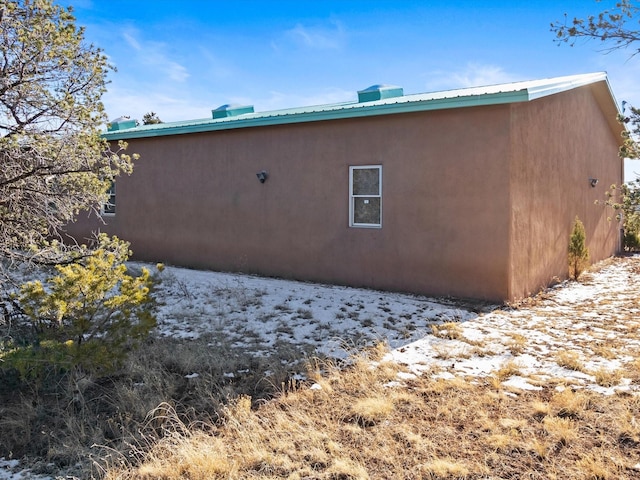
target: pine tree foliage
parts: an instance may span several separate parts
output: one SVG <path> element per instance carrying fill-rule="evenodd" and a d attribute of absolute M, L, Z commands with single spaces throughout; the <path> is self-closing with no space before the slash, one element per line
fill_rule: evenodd
<path fill-rule="evenodd" d="M 635 180 L 622 185 L 622 190 L 620 206 L 623 212 L 623 226 L 624 236 L 623 241 L 625 250 L 630 251 L 640 251 L 640 179 Z"/>
<path fill-rule="evenodd" d="M 640 9 L 632 0 L 622 0 L 617 2 L 613 8 L 606 9 L 595 15 L 591 15 L 586 18 L 574 18 L 570 21 L 565 13 L 564 21 L 556 21 L 551 24 L 551 29 L 556 35 L 556 40 L 561 43 L 567 43 L 573 46 L 579 39 L 595 39 L 609 44 L 608 51 L 627 48 L 640 40 L 640 32 L 637 28 L 637 18 L 640 13 Z M 640 49 L 636 49 L 633 55 L 639 53 Z"/>
<path fill-rule="evenodd" d="M 17 300 L 31 326 L 32 338 L 24 337 L 13 343 L 4 345 L 4 353 L 0 348 L 0 360 L 4 368 L 15 368 L 26 378 L 40 377 L 47 372 L 62 372 L 80 369 L 85 372 L 106 373 L 118 367 L 130 350 L 146 338 L 155 324 L 150 293 L 152 282 L 149 271 L 144 268 L 138 276 L 130 275 L 124 263 L 130 254 L 129 244 L 114 237 L 110 238 L 103 234 L 99 238 L 99 245 L 80 261 L 55 267 L 57 274 L 48 278 L 43 282 L 38 280 L 23 284 Z"/>
<path fill-rule="evenodd" d="M 147 125 L 158 124 L 164 123 L 162 121 L 155 112 L 152 111 L 145 114 L 144 114 L 142 122 L 143 122 L 143 125 Z"/>
<path fill-rule="evenodd" d="M 568 249 L 569 277 L 573 279 L 578 279 L 587 266 L 589 261 L 589 251 L 586 245 L 586 235 L 583 223 L 576 216 L 570 238 Z"/>
<path fill-rule="evenodd" d="M 131 173 L 132 157 L 124 153 L 125 144 L 121 144 L 113 152 L 99 134 L 107 120 L 100 99 L 105 90 L 106 77 L 111 68 L 101 50 L 85 43 L 83 28 L 77 28 L 71 10 L 54 5 L 51 0 L 0 0 L 0 165 L 0 259 L 52 263 L 68 259 L 62 242 L 50 242 L 51 238 L 62 238 L 61 229 L 83 209 L 98 210 L 106 200 L 106 189 L 117 175 Z"/>

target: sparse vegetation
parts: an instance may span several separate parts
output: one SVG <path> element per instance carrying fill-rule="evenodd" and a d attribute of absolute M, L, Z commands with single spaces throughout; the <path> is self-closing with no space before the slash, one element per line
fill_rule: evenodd
<path fill-rule="evenodd" d="M 640 179 L 639 178 L 622 185 L 621 192 L 620 207 L 623 213 L 623 227 L 624 231 L 623 242 L 626 251 L 635 252 L 640 251 Z M 635 125 L 640 124 L 640 110 L 633 109 L 632 115 L 636 118 L 633 121 Z M 637 125 L 634 134 L 638 134 L 640 129 Z"/>
<path fill-rule="evenodd" d="M 556 353 L 556 361 L 559 366 L 572 370 L 577 371 L 583 371 L 585 368 L 584 364 L 581 360 L 579 354 L 575 351 L 561 350 Z"/>
<path fill-rule="evenodd" d="M 252 411 L 244 396 L 227 407 L 220 422 L 205 429 L 184 425 L 175 415 L 165 426 L 167 434 L 146 452 L 140 451 L 141 464 L 132 464 L 126 458 L 112 459 L 106 479 L 251 478 L 414 478 L 417 472 L 423 478 L 445 479 L 468 478 L 606 478 L 629 479 L 638 477 L 635 466 L 640 459 L 636 438 L 640 432 L 638 424 L 627 434 L 630 424 L 622 420 L 640 414 L 638 400 L 620 396 L 608 397 L 592 392 L 580 393 L 581 402 L 571 402 L 568 394 L 557 393 L 551 388 L 515 395 L 495 390 L 488 380 L 472 382 L 419 377 L 400 387 L 387 387 L 388 373 L 383 367 L 373 368 L 369 362 L 357 362 L 346 370 L 332 370 L 327 374 L 314 373 L 318 388 L 304 388 L 292 391 Z M 596 428 L 598 435 L 589 434 Z"/>
<path fill-rule="evenodd" d="M 581 273 L 586 269 L 589 259 L 589 251 L 586 245 L 586 238 L 585 229 L 583 224 L 577 216 L 576 216 L 570 238 L 568 250 L 569 277 L 576 280 L 580 277 Z"/>
<path fill-rule="evenodd" d="M 211 337 L 185 340 L 151 337 L 130 354 L 128 359 L 118 371 L 108 375 L 83 374 L 49 377 L 37 388 L 22 382 L 5 370 L 0 379 L 0 458 L 25 457 L 43 460 L 32 465 L 36 472 L 45 473 L 62 469 L 81 478 L 89 478 L 90 474 L 101 476 L 92 461 L 98 458 L 113 458 L 114 452 L 126 452 L 132 444 L 140 447 L 153 444 L 166 433 L 169 423 L 177 419 L 189 425 L 215 423 L 228 402 L 243 393 L 253 406 L 283 390 L 281 386 L 290 384 L 290 370 L 282 365 L 280 356 L 257 358 L 242 350 L 212 345 L 216 339 Z M 161 405 L 171 405 L 171 415 L 165 410 L 157 408 Z"/>
<path fill-rule="evenodd" d="M 463 331 L 461 327 L 458 323 L 452 322 L 447 322 L 440 325 L 435 325 L 435 324 L 431 326 L 432 334 L 437 337 L 452 340 L 459 340 L 464 338 Z"/>
<path fill-rule="evenodd" d="M 516 361 L 512 360 L 508 360 L 501 365 L 499 369 L 495 372 L 495 376 L 501 381 L 505 380 L 512 376 L 521 374 L 521 366 Z"/>
<path fill-rule="evenodd" d="M 363 327 L 340 339 L 348 352 L 360 352 L 344 361 L 320 359 L 283 339 L 296 337 L 316 321 L 325 326 L 317 332 L 324 341 L 347 333 L 336 325 L 322 323 L 314 306 L 304 302 L 309 296 L 272 295 L 261 286 L 254 291 L 247 279 L 226 279 L 217 284 L 202 282 L 197 289 L 169 266 L 159 275 L 158 294 L 170 285 L 185 302 L 178 320 L 184 332 L 190 321 L 197 327 L 207 298 L 202 292 L 212 292 L 212 326 L 189 339 L 152 336 L 115 372 L 60 377 L 34 391 L 7 374 L 0 379 L 0 456 L 41 458 L 34 471 L 110 479 L 245 478 L 406 478 L 410 475 L 431 479 L 529 478 L 630 479 L 640 475 L 639 381 L 636 272 L 640 271 L 640 258 L 613 259 L 590 271 L 590 285 L 572 282 L 481 318 L 453 322 L 436 313 L 420 326 L 428 337 L 422 360 L 408 367 L 391 361 L 384 342 L 364 351 Z M 599 268 L 615 265 L 616 287 L 600 296 L 584 297 L 600 280 Z M 251 314 L 258 329 L 264 328 L 263 315 L 275 320 L 268 326 L 275 339 L 268 356 L 257 331 L 251 330 Z M 426 317 L 416 309 L 414 317 L 396 313 L 397 322 L 389 333 L 397 336 L 406 325 Z M 362 313 L 359 325 L 382 326 L 389 312 L 379 318 L 369 310 Z M 354 300 L 352 309 L 334 307 L 347 318 L 362 303 Z M 229 330 L 228 321 L 236 315 L 243 320 Z M 306 364 L 306 378 L 295 374 Z M 244 346 L 232 345 L 240 334 Z M 429 326 L 436 324 L 435 335 L 428 335 Z"/>
<path fill-rule="evenodd" d="M 600 368 L 593 372 L 594 377 L 597 384 L 604 387 L 611 387 L 619 384 L 622 378 L 622 372 L 619 370 L 613 370 L 605 368 Z"/>
<path fill-rule="evenodd" d="M 512 339 L 508 343 L 509 348 L 512 355 L 518 355 L 524 352 L 525 347 L 527 343 L 527 339 L 524 335 L 516 333 L 510 333 L 508 336 Z"/>
<path fill-rule="evenodd" d="M 130 254 L 128 243 L 102 235 L 98 247 L 85 257 L 67 265 L 56 265 L 57 275 L 49 277 L 43 284 L 39 279 L 23 284 L 16 300 L 22 314 L 10 337 L 0 345 L 0 369 L 16 369 L 22 378 L 31 380 L 65 372 L 106 373 L 114 371 L 137 344 L 144 340 L 155 325 L 155 319 L 151 310 L 150 290 L 152 283 L 149 271 L 144 267 L 138 277 L 130 275 L 124 263 Z"/>

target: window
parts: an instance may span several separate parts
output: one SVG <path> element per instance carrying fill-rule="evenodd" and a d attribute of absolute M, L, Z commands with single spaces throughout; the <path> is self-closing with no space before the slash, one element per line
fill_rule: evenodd
<path fill-rule="evenodd" d="M 103 205 L 102 210 L 102 215 L 115 215 L 116 211 L 116 195 L 115 184 L 113 181 L 107 191 L 108 197 L 107 202 Z"/>
<path fill-rule="evenodd" d="M 382 175 L 382 166 L 351 166 L 349 171 L 350 175 L 350 227 L 381 227 L 381 217 L 382 197 L 381 193 Z"/>

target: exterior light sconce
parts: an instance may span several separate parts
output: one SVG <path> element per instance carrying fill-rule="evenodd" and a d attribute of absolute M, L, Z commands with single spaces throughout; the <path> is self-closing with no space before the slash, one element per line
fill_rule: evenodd
<path fill-rule="evenodd" d="M 598 179 L 596 178 L 589 178 L 589 182 L 592 188 L 595 188 L 598 183 Z"/>
<path fill-rule="evenodd" d="M 260 183 L 264 183 L 266 180 L 268 176 L 267 172 L 264 170 L 259 172 L 256 175 Z"/>

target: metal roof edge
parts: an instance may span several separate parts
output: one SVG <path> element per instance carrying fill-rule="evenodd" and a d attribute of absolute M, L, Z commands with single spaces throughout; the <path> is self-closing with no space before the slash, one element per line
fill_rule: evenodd
<path fill-rule="evenodd" d="M 539 82 L 533 82 L 534 84 L 528 88 L 529 92 L 529 99 L 532 100 L 557 93 L 599 82 L 604 81 L 609 85 L 608 78 L 606 72 L 599 72 L 595 73 L 575 75 L 539 81 L 540 85 L 535 85 Z"/>
<path fill-rule="evenodd" d="M 268 112 L 245 118 L 235 118 L 231 121 L 212 121 L 181 125 L 162 124 L 161 128 L 123 130 L 103 133 L 103 137 L 107 140 L 123 140 L 195 133 L 262 126 L 278 125 L 353 118 L 424 111 L 491 105 L 528 101 L 530 96 L 525 88 L 520 90 L 434 99 L 425 99 L 413 100 L 409 97 L 418 97 L 422 94 L 409 95 L 371 104 L 356 103 L 352 104 L 343 104 L 341 108 L 292 113 L 284 113 Z"/>
<path fill-rule="evenodd" d="M 608 75 L 604 73 L 605 78 L 604 79 L 608 92 L 611 97 L 616 108 L 617 113 L 621 115 L 623 113 L 621 109 L 621 105 L 618 103 L 612 87 L 610 83 Z"/>
<path fill-rule="evenodd" d="M 201 119 L 190 121 L 183 121 L 104 132 L 102 137 L 108 140 L 121 140 L 195 133 L 253 127 L 322 121 L 455 108 L 494 105 L 529 101 L 584 86 L 604 82 L 619 114 L 619 108 L 615 100 L 606 72 L 598 72 L 535 80 L 518 82 L 482 87 L 475 87 L 439 92 L 412 94 L 363 103 L 353 102 L 293 108 L 284 110 L 249 113 L 234 117 L 215 119 Z"/>
<path fill-rule="evenodd" d="M 624 123 L 620 122 L 619 118 L 623 113 L 621 106 L 617 101 L 610 83 L 607 75 L 605 75 L 604 81 L 607 92 L 611 99 L 611 102 L 604 103 L 602 99 L 599 95 L 595 94 L 596 100 L 605 112 L 607 108 L 607 104 L 613 104 L 615 115 L 607 116 L 607 121 L 611 129 L 617 136 L 620 146 L 622 146 L 624 141 L 623 138 L 623 132 L 628 130 L 628 126 Z"/>

